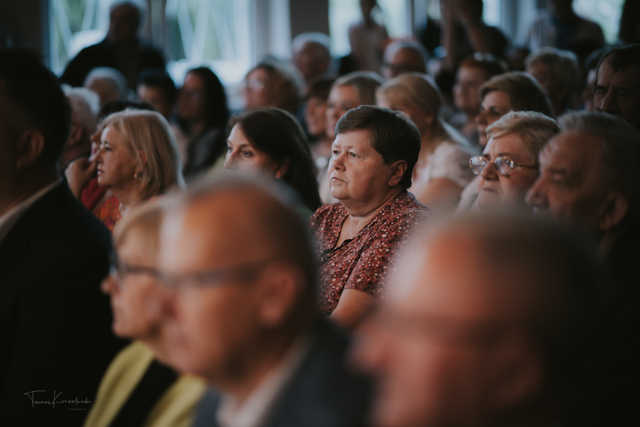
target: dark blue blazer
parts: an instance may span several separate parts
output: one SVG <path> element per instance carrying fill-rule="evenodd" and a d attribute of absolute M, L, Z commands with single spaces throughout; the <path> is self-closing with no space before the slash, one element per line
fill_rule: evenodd
<path fill-rule="evenodd" d="M 346 333 L 327 321 L 322 320 L 317 323 L 312 332 L 310 349 L 290 380 L 281 391 L 269 413 L 263 427 L 358 427 L 367 425 L 372 388 L 369 379 L 352 371 L 347 365 L 346 357 L 350 341 Z M 217 427 L 216 414 L 220 401 L 220 394 L 211 388 L 198 405 L 194 427 Z"/>
<path fill-rule="evenodd" d="M 106 367 L 122 344 L 111 332 L 111 313 L 108 298 L 100 292 L 100 283 L 107 273 L 111 247 L 109 231 L 75 199 L 63 181 L 36 202 L 25 212 L 0 244 L 0 425 L 81 425 Z"/>

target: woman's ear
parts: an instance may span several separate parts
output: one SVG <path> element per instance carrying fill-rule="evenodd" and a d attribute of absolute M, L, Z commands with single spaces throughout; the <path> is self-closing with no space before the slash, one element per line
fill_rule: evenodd
<path fill-rule="evenodd" d="M 400 184 L 408 169 L 408 163 L 404 160 L 398 160 L 390 164 L 391 170 L 391 174 L 388 181 L 388 185 L 391 187 L 394 187 Z"/>
<path fill-rule="evenodd" d="M 34 165 L 39 159 L 45 147 L 45 141 L 44 136 L 39 130 L 30 129 L 23 131 L 18 140 L 17 147 L 17 156 L 16 165 L 17 169 L 27 168 Z"/>

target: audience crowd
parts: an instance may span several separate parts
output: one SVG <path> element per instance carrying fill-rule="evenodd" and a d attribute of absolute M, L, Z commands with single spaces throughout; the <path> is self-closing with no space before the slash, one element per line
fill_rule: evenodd
<path fill-rule="evenodd" d="M 79 52 L 57 77 L 32 52 L 17 48 L 0 48 L 0 283 L 5 290 L 0 303 L 0 417 L 1 425 L 274 427 L 278 426 L 397 427 L 605 426 L 635 423 L 635 392 L 640 376 L 639 309 L 635 251 L 640 239 L 640 46 L 630 0 L 624 4 L 619 44 L 606 45 L 601 27 L 575 13 L 571 0 L 556 0 L 532 23 L 525 46 L 516 46 L 497 28 L 482 21 L 483 0 L 441 1 L 441 20 L 428 19 L 415 38 L 392 40 L 376 17 L 376 0 L 360 0 L 362 19 L 349 27 L 350 55 L 334 59 L 325 33 L 303 33 L 293 39 L 290 64 L 270 56 L 250 67 L 243 80 L 244 109 L 231 111 L 224 84 L 208 65 L 189 69 L 179 87 L 168 74 L 162 52 L 137 35 L 144 16 L 132 0 L 113 4 L 106 39 Z"/>

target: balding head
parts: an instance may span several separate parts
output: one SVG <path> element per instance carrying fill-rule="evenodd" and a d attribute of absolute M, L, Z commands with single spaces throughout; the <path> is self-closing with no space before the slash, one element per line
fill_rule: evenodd
<path fill-rule="evenodd" d="M 362 363 L 380 378 L 381 384 L 376 417 L 382 424 L 392 426 L 431 425 L 485 426 L 490 425 L 523 425 L 533 413 L 543 418 L 556 416 L 554 404 L 572 406 L 575 392 L 588 373 L 580 362 L 584 358 L 586 338 L 594 332 L 592 319 L 598 317 L 599 283 L 601 276 L 593 244 L 580 240 L 575 234 L 549 222 L 510 214 L 493 213 L 491 217 L 473 215 L 457 218 L 442 225 L 415 230 L 413 239 L 400 254 L 396 269 L 388 285 L 390 292 L 376 321 L 372 321 L 359 352 Z"/>
<path fill-rule="evenodd" d="M 411 72 L 426 73 L 426 67 L 427 55 L 423 47 L 417 42 L 409 40 L 401 40 L 390 43 L 385 50 L 384 57 L 384 77 L 388 79 L 396 77 L 401 74 Z"/>
<path fill-rule="evenodd" d="M 309 327 L 316 313 L 315 304 L 316 266 L 311 237 L 304 220 L 292 206 L 290 198 L 279 186 L 234 174 L 226 174 L 202 182 L 178 197 L 168 212 L 161 234 L 161 263 L 168 285 L 176 288 L 176 322 L 177 338 L 175 359 L 177 368 L 204 376 L 212 383 L 224 388 L 234 388 L 233 383 L 242 382 L 251 368 L 252 348 L 260 347 L 267 353 L 275 346 L 286 346 Z"/>

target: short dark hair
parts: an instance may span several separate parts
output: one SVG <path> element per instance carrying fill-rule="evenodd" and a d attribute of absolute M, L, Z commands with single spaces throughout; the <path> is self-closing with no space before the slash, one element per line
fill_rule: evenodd
<path fill-rule="evenodd" d="M 399 184 L 405 189 L 411 187 L 412 172 L 417 161 L 421 143 L 420 134 L 415 125 L 402 114 L 385 108 L 363 105 L 350 110 L 341 117 L 336 126 L 336 135 L 357 130 L 366 130 L 371 132 L 373 138 L 372 146 L 383 158 L 387 164 L 400 160 L 407 161 L 408 168 Z"/>
<path fill-rule="evenodd" d="M 356 88 L 361 105 L 375 105 L 376 103 L 375 95 L 378 88 L 384 81 L 380 75 L 371 71 L 357 71 L 345 75 L 339 78 L 335 81 L 333 86 L 351 86 Z"/>
<path fill-rule="evenodd" d="M 282 180 L 294 189 L 307 207 L 312 211 L 316 210 L 321 204 L 316 177 L 316 172 L 308 142 L 302 128 L 295 118 L 287 111 L 272 107 L 250 111 L 232 119 L 230 123 L 229 130 L 238 123 L 247 138 L 255 148 L 264 153 L 278 165 L 288 165 Z"/>
<path fill-rule="evenodd" d="M 325 78 L 320 78 L 313 81 L 308 88 L 306 96 L 307 100 L 313 98 L 319 98 L 325 101 L 327 100 L 332 86 L 335 80 L 334 78 L 324 77 Z"/>
<path fill-rule="evenodd" d="M 465 67 L 481 69 L 485 74 L 487 80 L 497 75 L 502 74 L 508 71 L 508 67 L 504 60 L 498 58 L 491 54 L 479 53 L 474 53 L 463 60 L 459 65 L 458 69 Z"/>
<path fill-rule="evenodd" d="M 138 82 L 138 86 L 142 85 L 160 89 L 165 95 L 167 102 L 171 105 L 175 104 L 177 96 L 177 90 L 173 80 L 165 70 L 161 69 L 146 69 L 139 75 Z"/>
<path fill-rule="evenodd" d="M 44 137 L 45 144 L 40 160 L 47 166 L 55 166 L 70 132 L 71 118 L 71 107 L 55 75 L 43 65 L 36 55 L 23 49 L 0 49 L 0 94 L 7 98 L 10 104 L 9 112 L 13 117 L 3 118 L 10 126 L 24 126 L 20 129 L 14 128 L 18 132 L 31 128 L 39 130 Z"/>
<path fill-rule="evenodd" d="M 600 58 L 596 71 L 596 81 L 600 69 L 603 63 L 608 59 L 611 66 L 616 72 L 635 65 L 640 65 L 640 43 L 633 43 L 612 48 L 603 54 Z"/>

